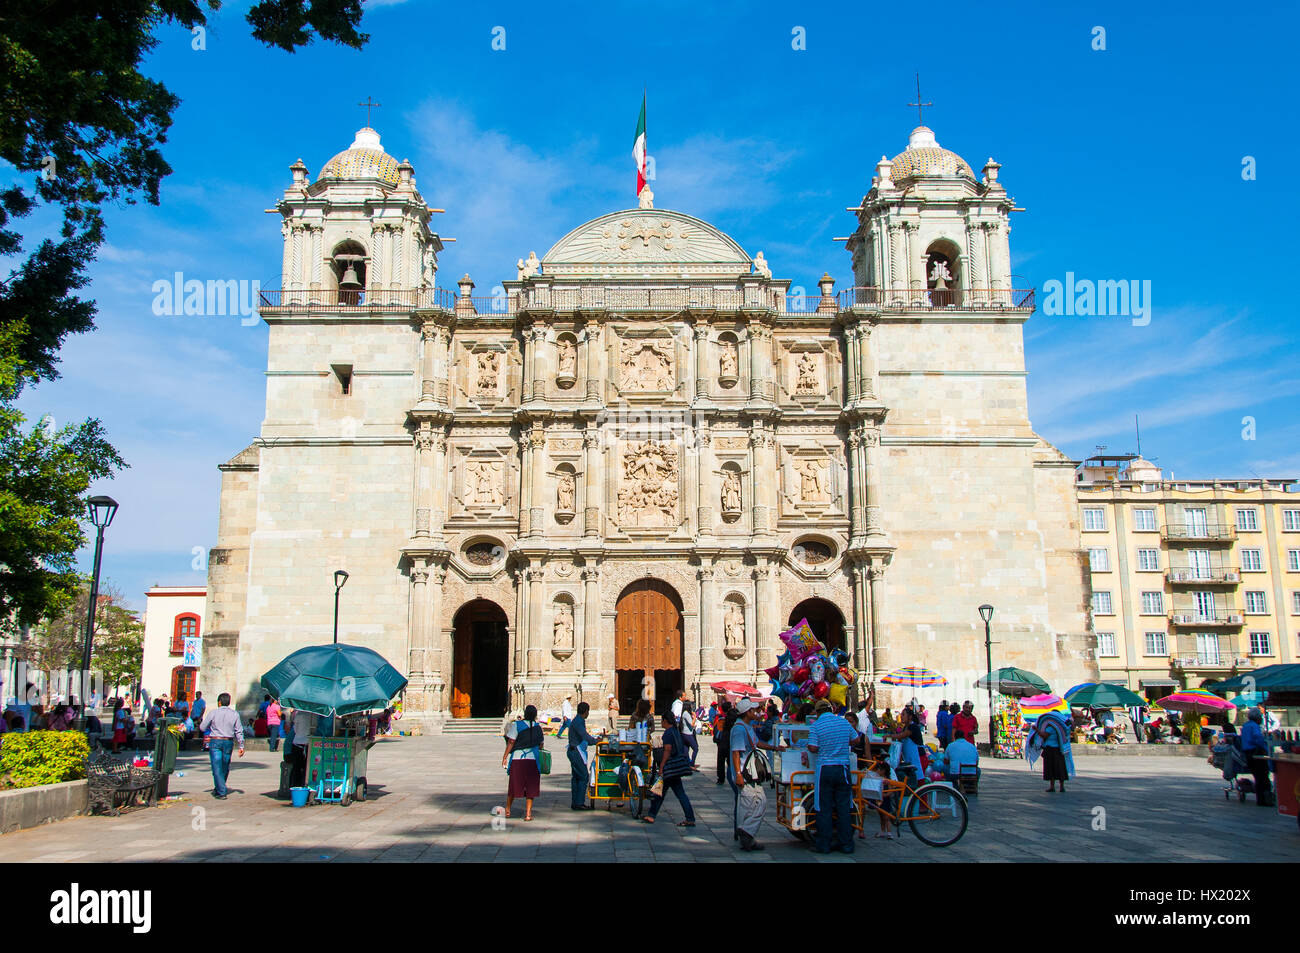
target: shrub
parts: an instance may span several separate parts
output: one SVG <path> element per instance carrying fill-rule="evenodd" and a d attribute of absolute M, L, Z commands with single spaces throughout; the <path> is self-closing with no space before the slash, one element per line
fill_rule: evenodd
<path fill-rule="evenodd" d="M 32 731 L 20 733 L 5 733 L 0 746 L 0 788 L 22 788 L 81 779 L 86 776 L 85 762 L 90 752 L 87 736 L 78 731 Z"/>

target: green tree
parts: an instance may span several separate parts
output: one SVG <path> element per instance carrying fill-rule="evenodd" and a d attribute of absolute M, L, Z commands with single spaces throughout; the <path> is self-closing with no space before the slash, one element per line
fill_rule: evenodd
<path fill-rule="evenodd" d="M 34 186 L 14 185 L 0 192 L 0 256 L 22 260 L 0 285 L 0 329 L 23 328 L 16 340 L 19 357 L 35 379 L 57 378 L 58 349 L 66 335 L 92 330 L 96 306 L 76 295 L 88 282 L 86 271 L 105 235 L 101 207 L 107 202 L 158 204 L 160 182 L 171 170 L 160 152 L 179 99 L 160 82 L 140 73 L 141 59 L 158 43 L 157 32 L 164 27 L 206 28 L 208 14 L 221 8 L 219 0 L 46 0 L 0 0 L 0 157 L 22 173 L 35 173 Z M 261 0 L 246 15 L 255 39 L 289 53 L 318 37 L 359 49 L 369 37 L 357 30 L 362 14 L 361 0 Z M 62 224 L 57 238 L 44 238 L 22 259 L 26 243 L 16 224 L 43 204 L 61 210 Z"/>
<path fill-rule="evenodd" d="M 27 430 L 25 416 L 13 406 L 23 381 L 35 376 L 17 356 L 17 342 L 24 330 L 22 324 L 0 330 L 0 619 L 8 626 L 34 624 L 65 611 L 82 579 L 75 569 L 75 553 L 86 542 L 81 521 L 85 515 L 84 495 L 93 480 L 109 477 L 127 464 L 106 439 L 101 422 L 94 418 L 56 430 L 39 423 Z"/>
<path fill-rule="evenodd" d="M 133 684 L 142 676 L 144 625 L 135 613 L 125 607 L 122 592 L 110 584 L 105 584 L 99 593 L 95 615 L 91 669 L 103 675 L 104 687 L 110 694 L 115 686 Z M 29 666 L 44 672 L 79 671 L 83 652 L 89 593 L 89 579 L 79 577 L 75 591 L 58 612 L 32 628 L 26 647 Z"/>

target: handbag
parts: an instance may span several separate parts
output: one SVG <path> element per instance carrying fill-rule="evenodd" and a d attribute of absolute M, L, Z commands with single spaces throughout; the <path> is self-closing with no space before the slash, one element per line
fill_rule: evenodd
<path fill-rule="evenodd" d="M 536 750 L 535 756 L 537 761 L 539 772 L 545 775 L 550 775 L 552 766 L 552 754 L 544 748 L 539 746 Z"/>

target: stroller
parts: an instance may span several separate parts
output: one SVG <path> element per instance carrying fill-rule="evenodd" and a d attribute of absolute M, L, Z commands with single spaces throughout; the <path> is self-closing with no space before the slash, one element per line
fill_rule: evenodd
<path fill-rule="evenodd" d="M 1224 793 L 1225 800 L 1230 798 L 1232 793 L 1236 793 L 1240 802 L 1245 802 L 1247 795 L 1255 793 L 1254 779 L 1248 772 L 1248 761 L 1240 746 L 1240 740 L 1235 734 L 1212 748 L 1211 763 L 1222 771 L 1222 776 L 1225 782 Z"/>

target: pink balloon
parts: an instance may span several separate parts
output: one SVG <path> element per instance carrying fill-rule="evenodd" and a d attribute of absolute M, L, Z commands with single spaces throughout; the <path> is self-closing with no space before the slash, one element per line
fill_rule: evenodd
<path fill-rule="evenodd" d="M 814 683 L 813 688 L 813 696 L 819 699 L 826 697 L 829 693 L 830 687 L 828 683 L 824 681 L 820 682 Z"/>

